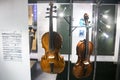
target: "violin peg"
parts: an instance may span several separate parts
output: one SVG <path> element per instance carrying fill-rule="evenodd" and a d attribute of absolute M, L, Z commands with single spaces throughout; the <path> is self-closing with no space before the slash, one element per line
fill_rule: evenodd
<path fill-rule="evenodd" d="M 46 12 L 46 14 L 49 14 L 51 12 Z"/>
<path fill-rule="evenodd" d="M 56 13 L 58 11 L 56 10 L 52 11 Z"/>
<path fill-rule="evenodd" d="M 50 10 L 50 8 L 47 8 L 47 10 Z"/>
<path fill-rule="evenodd" d="M 58 7 L 54 6 L 52 7 L 56 9 Z"/>

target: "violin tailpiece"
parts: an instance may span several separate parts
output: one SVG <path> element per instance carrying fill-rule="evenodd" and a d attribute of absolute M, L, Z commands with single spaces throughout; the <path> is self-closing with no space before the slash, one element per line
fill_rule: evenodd
<path fill-rule="evenodd" d="M 50 73 L 54 73 L 53 68 L 54 70 L 54 63 L 52 62 L 48 63 L 50 64 L 50 69 L 51 69 Z"/>

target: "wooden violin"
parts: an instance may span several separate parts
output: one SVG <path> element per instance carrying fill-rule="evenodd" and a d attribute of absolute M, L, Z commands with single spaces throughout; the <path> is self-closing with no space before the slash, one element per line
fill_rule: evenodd
<path fill-rule="evenodd" d="M 65 64 L 64 58 L 61 56 L 60 57 L 60 53 L 59 51 L 61 47 L 62 43 L 63 40 L 61 35 L 58 33 L 54 31 L 53 30 L 53 22 L 52 18 L 53 16 L 53 12 L 57 12 L 52 10 L 54 9 L 52 8 L 56 8 L 52 6 L 54 5 L 52 4 L 54 3 L 50 2 L 50 8 L 46 10 L 50 10 L 49 14 L 50 12 L 49 19 L 49 32 L 47 32 L 42 36 L 42 40 L 41 43 L 42 41 L 42 46 L 45 50 L 45 55 L 42 56 L 40 64 L 41 68 L 44 72 L 51 73 L 55 73 L 53 74 L 58 73 L 60 73 L 64 70 Z"/>
<path fill-rule="evenodd" d="M 78 59 L 76 63 L 73 68 L 73 74 L 76 78 L 80 78 L 87 77 L 91 74 L 92 70 L 92 65 L 90 61 L 90 55 L 92 54 L 93 48 L 93 44 L 90 40 L 89 42 L 89 26 L 88 28 L 89 20 L 88 22 L 89 17 L 87 13 L 84 14 L 84 18 L 86 29 L 86 39 L 79 41 L 77 45 L 76 50 L 78 57 Z"/>
<path fill-rule="evenodd" d="M 29 40 L 30 46 L 30 53 L 33 52 L 37 52 L 37 45 L 36 32 L 37 29 L 32 27 L 29 27 L 29 38 L 30 42 Z"/>

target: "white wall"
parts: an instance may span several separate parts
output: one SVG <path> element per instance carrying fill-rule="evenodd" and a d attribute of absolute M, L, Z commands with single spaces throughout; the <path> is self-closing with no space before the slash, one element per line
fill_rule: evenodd
<path fill-rule="evenodd" d="M 30 66 L 29 51 L 29 47 L 28 43 L 29 45 L 28 34 L 28 5 L 27 7 L 28 3 L 28 0 L 0 0 L 0 42 L 2 42 L 2 40 L 1 34 L 4 32 L 12 33 L 15 32 L 20 33 L 22 37 L 21 40 L 21 51 L 22 49 L 20 61 L 18 60 L 19 61 L 12 60 L 8 60 L 8 61 L 3 58 L 3 54 L 4 56 L 2 49 L 2 43 L 0 45 L 0 80 L 30 80 Z"/>

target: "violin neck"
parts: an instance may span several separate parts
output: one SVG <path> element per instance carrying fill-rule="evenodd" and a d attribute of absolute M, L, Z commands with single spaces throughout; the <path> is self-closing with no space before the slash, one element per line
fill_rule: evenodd
<path fill-rule="evenodd" d="M 86 25 L 86 35 L 85 48 L 85 58 L 89 57 L 88 56 L 89 48 L 89 29 Z"/>
<path fill-rule="evenodd" d="M 51 5 L 50 12 L 49 25 L 49 49 L 54 50 L 54 45 L 53 41 L 54 43 L 53 39 L 54 41 L 53 36 L 54 38 L 53 31 L 53 21 L 52 16 L 53 12 L 52 14 L 53 10 L 52 11 L 53 7 L 52 9 L 53 5 Z"/>

